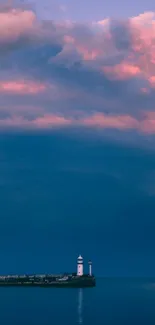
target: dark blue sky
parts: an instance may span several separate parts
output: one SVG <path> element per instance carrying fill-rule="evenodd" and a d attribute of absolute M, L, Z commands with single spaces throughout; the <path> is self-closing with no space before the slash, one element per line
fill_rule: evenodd
<path fill-rule="evenodd" d="M 1 262 L 0 273 L 45 272 L 76 271 L 76 257 L 80 252 L 84 257 L 87 265 L 87 259 L 92 258 L 95 275 L 125 275 L 147 276 L 155 274 L 155 261 L 154 257 L 155 245 L 155 238 L 154 234 L 155 224 L 154 212 L 155 208 L 154 174 L 155 158 L 155 152 L 116 144 L 93 137 L 78 136 L 69 132 L 60 132 L 33 134 L 28 133 L 0 135 L 0 204 L 1 208 L 0 229 L 0 258 Z"/>

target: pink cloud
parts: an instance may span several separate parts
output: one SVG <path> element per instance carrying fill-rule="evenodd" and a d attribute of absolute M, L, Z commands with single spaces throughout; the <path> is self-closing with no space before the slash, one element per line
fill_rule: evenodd
<path fill-rule="evenodd" d="M 35 26 L 36 21 L 37 22 L 35 14 L 30 10 L 12 9 L 9 10 L 0 12 L 0 42 L 14 41 L 18 40 L 20 36 L 23 36 L 32 32 L 32 30 Z"/>
<path fill-rule="evenodd" d="M 136 17 L 129 18 L 129 23 L 127 27 L 131 36 L 131 45 L 129 49 L 124 51 L 124 58 L 122 62 L 108 65 L 102 65 L 101 70 L 111 79 L 119 80 L 123 80 L 135 77 L 140 77 L 147 80 L 150 85 L 150 87 L 154 87 L 155 83 L 154 79 L 155 77 L 155 13 L 151 12 L 147 12 Z M 110 19 L 108 18 L 104 20 L 96 23 L 102 28 L 98 32 L 94 32 L 93 28 L 96 26 L 93 22 L 92 26 L 91 33 L 88 38 L 84 39 L 73 35 L 64 34 L 64 43 L 69 44 L 72 48 L 76 49 L 81 56 L 84 61 L 94 61 L 100 58 L 107 58 L 113 55 L 117 55 L 123 51 L 118 49 L 117 49 L 113 39 L 113 33 L 110 29 Z M 121 41 L 121 34 L 120 39 Z"/>
<path fill-rule="evenodd" d="M 149 81 L 151 87 L 154 88 L 155 88 L 155 76 L 150 76 L 152 77 L 148 77 L 148 81 Z"/>
<path fill-rule="evenodd" d="M 130 64 L 127 62 L 121 62 L 121 63 L 114 66 L 106 66 L 102 69 L 106 75 L 107 74 L 110 78 L 114 79 L 123 80 L 133 77 L 134 77 L 141 73 L 141 71 L 139 67 L 135 65 L 131 64 Z"/>
<path fill-rule="evenodd" d="M 83 46 L 77 45 L 76 48 L 78 52 L 82 55 L 83 59 L 83 60 L 87 61 L 88 60 L 93 60 L 97 58 L 98 55 L 99 57 L 100 51 L 98 50 L 92 49 L 90 50 L 86 48 Z"/>
<path fill-rule="evenodd" d="M 36 119 L 32 121 L 32 124 L 38 128 L 43 128 L 54 127 L 67 126 L 71 125 L 72 121 L 71 119 L 68 119 L 62 116 L 58 116 L 53 114 L 45 114 L 44 116 L 36 118 Z"/>
<path fill-rule="evenodd" d="M 65 45 L 69 45 L 73 50 L 73 48 L 83 57 L 81 58 L 85 61 L 94 60 L 99 56 L 102 55 L 102 49 L 99 47 L 95 46 L 94 42 L 94 38 L 92 34 L 92 38 L 85 42 L 81 40 L 78 38 L 68 35 L 64 35 L 64 41 Z"/>
<path fill-rule="evenodd" d="M 134 118 L 128 115 L 106 115 L 102 113 L 97 113 L 93 115 L 86 118 L 82 119 L 81 124 L 83 124 L 86 126 L 95 127 L 106 128 L 125 129 L 138 129 L 139 127 L 139 121 Z"/>
<path fill-rule="evenodd" d="M 70 125 L 72 121 L 62 116 L 51 114 L 46 114 L 40 117 L 36 117 L 35 119 L 31 120 L 24 118 L 24 116 L 17 115 L 13 115 L 9 117 L 4 119 L 0 119 L 0 127 L 3 128 L 9 128 L 7 127 L 16 128 L 23 128 L 23 127 L 27 129 L 38 129 L 57 128 Z"/>
<path fill-rule="evenodd" d="M 91 128 L 110 129 L 116 129 L 124 131 L 127 130 L 135 130 L 141 133 L 146 134 L 155 134 L 155 112 L 148 112 L 144 114 L 143 118 L 139 119 L 139 120 L 129 115 L 108 115 L 101 113 L 96 113 L 87 117 L 83 118 L 75 119 L 71 117 L 67 118 L 61 115 L 51 114 L 45 114 L 32 120 L 29 120 L 21 116 L 13 115 L 8 118 L 4 119 L 0 119 L 0 127 L 3 128 L 9 127 L 14 128 L 19 128 L 23 127 L 27 129 L 42 129 L 57 128 L 75 126 L 83 126 Z"/>
<path fill-rule="evenodd" d="M 140 125 L 140 131 L 142 131 L 144 133 L 151 134 L 155 134 L 155 112 L 153 111 L 149 111 L 151 112 L 146 112 L 144 113 L 144 117 L 141 122 Z"/>
<path fill-rule="evenodd" d="M 61 115 L 51 114 L 45 114 L 32 120 L 33 119 L 29 120 L 25 117 L 21 115 L 13 115 L 9 117 L 4 119 L 0 118 L 0 130 L 8 128 L 18 129 L 23 128 L 28 130 L 31 129 L 49 129 L 67 127 L 74 127 L 74 126 L 78 127 L 82 126 L 83 127 L 88 127 L 94 129 L 98 128 L 103 129 L 115 129 L 123 131 L 128 130 L 134 130 L 142 134 L 146 134 L 151 135 L 155 134 L 155 112 L 144 112 L 143 116 L 139 119 L 134 118 L 133 116 L 127 115 L 108 115 L 101 113 L 95 113 L 87 117 L 83 117 L 79 114 L 80 117 L 76 119 L 72 117 L 66 117 Z"/>
<path fill-rule="evenodd" d="M 155 112 L 151 111 L 153 112 L 145 112 L 143 118 L 139 119 L 139 120 L 129 115 L 110 115 L 101 114 L 103 113 L 97 114 L 97 113 L 89 117 L 85 118 L 80 121 L 81 125 L 84 125 L 90 127 L 94 127 L 106 129 L 107 128 L 123 130 L 126 130 L 133 129 L 141 133 L 146 134 L 155 134 Z"/>
<path fill-rule="evenodd" d="M 46 90 L 47 88 L 47 86 L 46 85 L 35 81 L 36 82 L 30 81 L 19 80 L 15 81 L 0 81 L 0 92 L 4 93 L 8 93 L 25 94 L 37 94 Z"/>

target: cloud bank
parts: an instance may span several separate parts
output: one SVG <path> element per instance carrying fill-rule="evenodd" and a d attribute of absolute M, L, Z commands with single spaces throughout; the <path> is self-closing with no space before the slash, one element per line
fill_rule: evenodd
<path fill-rule="evenodd" d="M 111 19 L 106 19 L 96 22 L 81 24 L 69 21 L 56 22 L 39 20 L 31 9 L 21 8 L 15 8 L 0 6 L 0 94 L 1 98 L 0 105 L 0 129 L 13 128 L 40 129 L 78 126 L 103 129 L 117 129 L 123 132 L 129 130 L 144 134 L 155 134 L 155 12 L 146 12 L 136 17 L 131 17 L 123 21 Z"/>

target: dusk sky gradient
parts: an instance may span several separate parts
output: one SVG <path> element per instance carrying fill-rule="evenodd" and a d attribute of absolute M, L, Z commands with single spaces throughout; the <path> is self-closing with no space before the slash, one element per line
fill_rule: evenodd
<path fill-rule="evenodd" d="M 99 0 L 73 1 L 69 0 L 57 1 L 11 1 L 5 2 L 0 0 L 0 162 L 0 204 L 1 208 L 0 229 L 0 247 L 1 266 L 0 273 L 47 272 L 74 271 L 76 267 L 76 258 L 79 253 L 87 259 L 92 258 L 94 265 L 94 271 L 97 275 L 116 276 L 153 276 L 155 272 L 155 261 L 154 257 L 155 245 L 155 118 L 155 14 L 153 1 L 134 1 L 126 2 L 112 0 L 105 2 Z"/>

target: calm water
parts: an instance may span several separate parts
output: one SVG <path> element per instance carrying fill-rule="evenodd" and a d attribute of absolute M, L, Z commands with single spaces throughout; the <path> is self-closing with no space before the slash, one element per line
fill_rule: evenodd
<path fill-rule="evenodd" d="M 38 325 L 83 324 L 87 325 L 96 324 L 108 324 L 112 325 L 115 324 L 123 325 L 134 324 L 148 324 L 150 325 L 155 323 L 155 286 L 152 280 L 143 279 L 139 280 L 133 279 L 98 279 L 96 288 L 80 289 L 38 288 L 0 288 L 0 324 L 11 325 Z"/>

